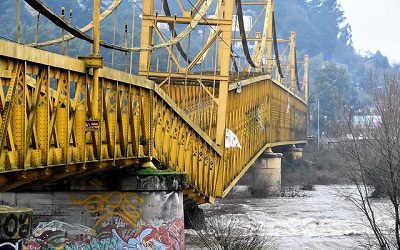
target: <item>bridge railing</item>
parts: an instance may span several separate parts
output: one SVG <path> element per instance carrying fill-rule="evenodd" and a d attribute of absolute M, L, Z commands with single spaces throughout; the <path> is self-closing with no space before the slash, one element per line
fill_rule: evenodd
<path fill-rule="evenodd" d="M 57 165 L 66 165 L 132 158 L 148 154 L 150 147 L 145 143 L 150 127 L 144 120 L 150 120 L 149 113 L 142 111 L 151 105 L 149 95 L 150 81 L 133 76 L 129 77 L 116 71 L 104 69 L 101 74 L 99 94 L 99 100 L 91 99 L 92 85 L 92 76 L 87 72 L 83 61 L 2 41 L 1 46 L 1 94 L 2 117 L 1 121 L 2 141 L 0 171 L 7 171 Z M 91 119 L 91 105 L 94 101 L 98 102 L 101 116 L 99 120 Z"/>
<path fill-rule="evenodd" d="M 237 136 L 242 148 L 230 148 L 225 150 L 224 159 L 226 167 L 224 174 L 224 184 L 222 196 L 228 193 L 229 191 L 263 152 L 269 147 L 294 144 L 305 143 L 307 136 L 307 106 L 305 102 L 297 96 L 292 93 L 288 88 L 271 80 L 269 75 L 258 76 L 230 84 L 228 100 L 227 121 L 227 128 L 233 131 Z"/>
<path fill-rule="evenodd" d="M 216 95 L 214 87 L 210 87 L 197 83 L 198 84 L 183 85 L 185 84 L 177 85 L 164 85 L 162 88 L 178 105 L 185 112 L 186 112 L 193 121 L 213 140 L 215 140 L 216 133 L 217 111 Z"/>
<path fill-rule="evenodd" d="M 50 182 L 90 171 L 102 171 L 106 169 L 140 165 L 141 161 L 156 158 L 164 166 L 187 174 L 187 180 L 192 187 L 192 197 L 210 201 L 216 197 L 224 196 L 266 148 L 280 145 L 304 143 L 306 139 L 306 120 L 307 108 L 306 103 L 292 93 L 285 87 L 270 80 L 268 76 L 257 76 L 241 81 L 240 88 L 236 81 L 229 86 L 226 127 L 237 135 L 241 144 L 241 148 L 222 148 L 215 143 L 209 128 L 215 127 L 215 120 L 203 118 L 213 116 L 210 111 L 187 109 L 208 100 L 194 90 L 189 93 L 200 98 L 191 103 L 170 95 L 152 81 L 107 68 L 100 70 L 100 83 L 98 104 L 100 116 L 98 120 L 92 119 L 92 74 L 86 70 L 84 61 L 67 57 L 9 42 L 0 41 L 0 110 L 1 114 L 0 127 L 1 131 L 0 190 L 5 191 L 36 181 Z M 205 103 L 205 110 L 213 105 Z M 202 115 L 196 119 L 196 114 Z"/>
<path fill-rule="evenodd" d="M 0 108 L 1 116 L 0 125 L 2 135 L 1 140 L 0 177 L 7 173 L 7 178 L 0 178 L 0 187 L 3 191 L 11 189 L 33 181 L 50 179 L 55 180 L 91 170 L 99 171 L 115 167 L 134 165 L 140 165 L 141 159 L 156 158 L 165 166 L 187 174 L 189 183 L 200 193 L 209 197 L 216 197 L 218 175 L 222 175 L 220 165 L 222 151 L 201 127 L 184 111 L 158 86 L 151 81 L 104 67 L 100 72 L 100 83 L 98 104 L 100 116 L 98 120 L 92 119 L 92 75 L 87 71 L 83 61 L 0 40 Z"/>
<path fill-rule="evenodd" d="M 228 98 L 226 128 L 232 130 L 237 136 L 241 144 L 241 148 L 225 148 L 221 165 L 221 173 L 217 180 L 217 196 L 224 196 L 235 184 L 266 148 L 282 145 L 301 144 L 306 143 L 307 123 L 307 105 L 304 100 L 284 85 L 270 79 L 270 75 L 262 75 L 250 75 L 244 80 L 237 79 L 230 84 Z M 215 121 L 209 123 L 210 112 L 205 111 L 212 107 L 212 102 L 207 101 L 211 99 L 207 93 L 202 93 L 203 86 L 197 85 L 188 86 L 176 85 L 175 86 L 165 87 L 165 91 L 188 115 L 191 119 L 201 127 L 204 133 L 208 132 L 208 123 L 215 127 Z M 203 179 L 203 172 L 196 172 L 197 179 Z M 200 115 L 200 119 L 196 119 L 196 115 Z M 204 111 L 201 107 L 207 107 Z M 187 93 L 183 93 L 186 89 Z"/>

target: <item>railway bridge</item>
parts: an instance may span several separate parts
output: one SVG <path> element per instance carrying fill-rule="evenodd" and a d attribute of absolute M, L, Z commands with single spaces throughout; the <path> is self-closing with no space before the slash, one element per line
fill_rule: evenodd
<path fill-rule="evenodd" d="M 121 45 L 100 39 L 101 24 L 124 3 L 120 0 L 114 0 L 101 10 L 99 0 L 93 0 L 93 20 L 83 28 L 78 28 L 39 0 L 24 0 L 28 5 L 62 30 L 62 38 L 22 45 L 19 32 L 17 41 L 0 40 L 0 125 L 0 176 L 1 204 L 31 207 L 36 215 L 27 219 L 40 224 L 31 237 L 21 243 L 33 247 L 46 245 L 94 249 L 93 242 L 114 249 L 133 246 L 161 249 L 184 248 L 183 235 L 183 200 L 193 200 L 200 204 L 224 197 L 260 156 L 263 160 L 259 172 L 279 187 L 280 175 L 280 154 L 273 153 L 275 147 L 285 146 L 296 158 L 307 138 L 308 56 L 298 62 L 296 54 L 296 35 L 293 31 L 287 39 L 276 38 L 273 0 L 256 1 L 226 0 L 200 0 L 196 2 L 176 0 L 133 1 L 132 42 L 128 42 L 127 24 L 125 28 L 125 43 Z M 88 55 L 75 58 L 67 56 L 70 39 L 80 39 L 93 45 Z M 124 71 L 106 66 L 99 47 L 124 55 Z M 80 238 L 73 234 L 51 241 L 40 233 L 56 234 L 60 231 L 79 231 Z M 134 45 L 135 13 L 140 13 L 141 21 L 140 45 Z M 24 226 L 25 220 L 14 224 L 16 231 L 5 230 L 4 239 L 24 238 L 16 228 Z M 260 12 L 253 22 L 246 22 L 246 7 Z M 60 54 L 43 50 L 50 45 L 60 47 Z M 139 53 L 138 69 L 134 69 L 131 56 Z M 17 10 L 21 9 L 17 0 Z M 92 36 L 87 33 L 92 28 Z"/>

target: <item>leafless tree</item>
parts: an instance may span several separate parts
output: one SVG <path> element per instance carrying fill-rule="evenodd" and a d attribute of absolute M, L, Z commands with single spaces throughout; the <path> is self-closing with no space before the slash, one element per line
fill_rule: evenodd
<path fill-rule="evenodd" d="M 343 173 L 357 188 L 357 194 L 348 197 L 362 212 L 374 234 L 378 248 L 383 249 L 400 249 L 400 212 L 399 208 L 400 202 L 400 77 L 398 73 L 385 73 L 382 78 L 375 74 L 370 74 L 370 88 L 373 107 L 373 115 L 364 115 L 355 120 L 352 111 L 347 108 L 343 108 L 343 119 L 333 126 L 331 133 L 338 143 L 336 148 L 343 159 Z M 390 217 L 392 221 L 382 223 L 381 213 L 375 199 L 371 196 L 374 190 L 379 190 L 390 202 Z"/>
<path fill-rule="evenodd" d="M 198 230 L 197 233 L 206 249 L 215 250 L 250 250 L 248 249 L 256 250 L 277 249 L 278 245 L 276 241 L 273 237 L 267 235 L 262 229 L 260 225 L 254 225 L 254 223 L 249 224 L 237 219 L 232 219 L 226 220 L 219 218 L 211 218 L 207 220 L 207 230 Z M 248 227 L 244 226 L 248 224 Z"/>

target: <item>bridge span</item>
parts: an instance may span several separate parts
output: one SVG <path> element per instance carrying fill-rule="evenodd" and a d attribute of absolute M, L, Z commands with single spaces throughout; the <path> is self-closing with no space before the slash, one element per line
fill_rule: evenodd
<path fill-rule="evenodd" d="M 33 182 L 46 183 L 92 171 L 104 171 L 110 168 L 128 167 L 140 164 L 143 160 L 153 158 L 164 166 L 187 174 L 187 180 L 198 194 L 211 199 L 224 196 L 243 174 L 266 149 L 282 145 L 306 144 L 307 112 L 307 103 L 284 86 L 270 79 L 269 75 L 254 76 L 238 82 L 230 82 L 229 87 L 226 115 L 226 128 L 234 132 L 242 147 L 227 148 L 214 142 L 216 122 L 209 99 L 203 94 L 202 109 L 193 108 L 202 86 L 186 86 L 188 93 L 186 104 L 180 95 L 180 86 L 171 87 L 171 97 L 162 87 L 144 77 L 132 75 L 109 68 L 100 69 L 99 110 L 101 115 L 99 120 L 91 119 L 91 97 L 93 76 L 87 71 L 84 61 L 5 41 L 0 41 L 1 73 L 0 78 L 2 86 L 0 90 L 2 119 L 1 126 L 1 139 L 0 183 L 2 191 L 15 190 Z"/>
<path fill-rule="evenodd" d="M 175 174 L 184 173 L 187 179 L 184 184 L 160 190 L 184 190 L 183 196 L 199 203 L 210 202 L 225 196 L 262 154 L 272 152 L 274 147 L 287 145 L 293 147 L 305 144 L 307 139 L 308 57 L 302 63 L 296 60 L 295 32 L 286 40 L 276 38 L 273 1 L 247 2 L 236 1 L 237 9 L 235 18 L 239 19 L 240 39 L 232 38 L 232 24 L 234 5 L 233 0 L 217 1 L 214 17 L 205 16 L 212 0 L 199 0 L 190 11 L 182 9 L 182 16 L 171 17 L 167 7 L 164 3 L 164 16 L 155 12 L 155 1 L 143 1 L 142 31 L 140 49 L 127 46 L 116 48 L 129 53 L 140 52 L 139 76 L 103 66 L 99 51 L 99 8 L 94 8 L 94 28 L 92 53 L 89 57 L 75 58 L 0 39 L 0 190 L 4 192 L 52 190 L 62 184 L 76 186 L 75 179 L 82 179 L 88 182 L 80 185 L 84 191 L 97 176 L 107 179 L 136 175 L 134 171 L 143 167 L 168 168 Z M 242 30 L 242 6 L 261 5 L 266 14 L 262 32 L 256 32 L 253 39 Z M 190 51 L 190 34 L 195 31 L 196 26 L 207 27 L 209 34 L 196 53 Z M 247 65 L 238 63 L 232 44 L 242 42 Z M 56 21 L 58 17 L 50 11 L 45 15 L 63 29 L 75 32 L 67 27 L 68 23 Z M 161 67 L 160 58 L 155 55 L 155 49 L 165 50 L 167 67 Z M 166 23 L 171 30 L 170 37 L 164 37 L 157 23 Z M 25 0 L 37 10 L 42 12 L 45 4 L 35 0 Z M 207 56 L 214 60 L 212 70 L 203 70 L 200 65 L 207 62 Z M 278 53 L 279 43 L 287 43 L 288 57 Z M 255 41 L 252 55 L 246 48 L 247 39 Z M 121 186 L 111 186 L 111 190 L 126 190 Z M 298 65 L 304 71 L 300 82 Z M 187 26 L 179 31 L 175 23 Z M 71 199 L 77 204 L 84 204 L 77 198 Z M 187 51 L 182 51 L 182 44 L 188 45 Z M 98 203 L 97 198 L 85 208 Z M 129 217 L 132 224 L 138 221 Z M 97 186 L 96 190 L 108 190 Z M 277 170 L 280 176 L 280 162 Z"/>

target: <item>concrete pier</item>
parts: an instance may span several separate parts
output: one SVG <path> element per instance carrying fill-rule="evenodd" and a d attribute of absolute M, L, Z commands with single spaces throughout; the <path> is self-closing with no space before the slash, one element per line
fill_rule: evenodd
<path fill-rule="evenodd" d="M 185 181 L 184 174 L 167 174 L 133 175 L 122 178 L 118 185 L 113 189 L 97 191 L 87 181 L 87 186 L 76 183 L 74 189 L 82 188 L 81 190 L 65 191 L 56 191 L 25 193 L 0 193 L 0 201 L 13 206 L 28 206 L 33 208 L 34 214 L 33 218 L 34 230 L 32 236 L 23 243 L 27 249 L 39 249 L 43 246 L 50 244 L 57 249 L 107 249 L 184 249 L 183 189 Z"/>
<path fill-rule="evenodd" d="M 303 154 L 303 148 L 295 147 L 296 146 L 286 147 L 283 153 L 284 157 L 289 161 L 294 161 L 299 159 L 302 158 Z"/>
<path fill-rule="evenodd" d="M 28 208 L 19 208 L 1 205 L 0 206 L 0 250 L 17 249 L 22 249 L 22 240 L 30 236 L 32 229 L 32 209 Z"/>
<path fill-rule="evenodd" d="M 268 193 L 272 195 L 280 195 L 281 187 L 281 160 L 283 155 L 280 153 L 274 153 L 271 151 L 267 151 L 263 153 L 255 167 L 257 176 L 264 179 L 268 189 Z"/>

